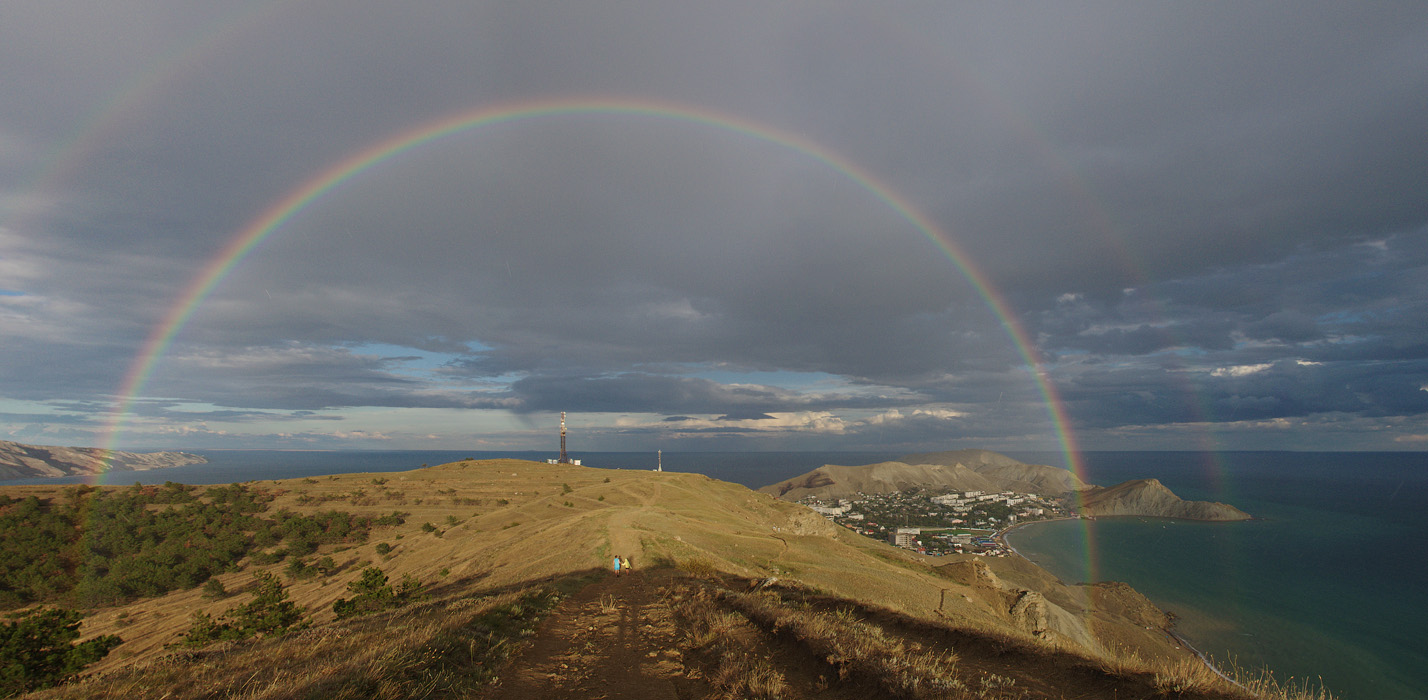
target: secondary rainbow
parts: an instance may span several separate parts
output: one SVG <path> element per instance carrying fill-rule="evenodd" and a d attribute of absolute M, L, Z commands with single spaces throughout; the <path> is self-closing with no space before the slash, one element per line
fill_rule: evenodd
<path fill-rule="evenodd" d="M 284 223 L 318 199 L 363 172 L 395 156 L 451 135 L 490 125 L 543 118 L 562 118 L 600 115 L 672 120 L 734 132 L 798 152 L 831 167 L 876 197 L 919 230 L 946 255 L 998 317 L 1020 355 L 1030 369 L 1044 401 L 1069 469 L 1084 479 L 1081 460 L 1062 401 L 1046 375 L 1043 364 L 1024 327 L 1011 312 L 1009 304 L 974 265 L 968 255 L 937 224 L 867 170 L 835 152 L 800 135 L 700 106 L 654 100 L 601 97 L 567 97 L 506 103 L 465 111 L 403 131 L 346 157 L 295 188 L 242 228 L 197 274 L 146 339 L 119 388 L 117 400 L 108 420 L 102 447 L 113 449 L 129 414 L 143 389 L 179 332 L 221 281 L 263 241 L 281 229 Z"/>

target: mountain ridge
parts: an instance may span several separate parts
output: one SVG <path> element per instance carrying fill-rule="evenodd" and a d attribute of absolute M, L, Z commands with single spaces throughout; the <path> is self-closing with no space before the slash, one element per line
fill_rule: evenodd
<path fill-rule="evenodd" d="M 106 450 L 101 448 L 67 447 L 36 445 L 0 440 L 0 480 L 45 477 L 92 475 L 111 470 L 126 471 L 141 471 L 207 463 L 207 459 L 195 454 L 173 451 L 142 453 Z"/>

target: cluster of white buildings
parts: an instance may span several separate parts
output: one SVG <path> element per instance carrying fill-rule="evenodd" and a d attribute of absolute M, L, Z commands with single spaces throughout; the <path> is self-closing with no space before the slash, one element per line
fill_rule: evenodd
<path fill-rule="evenodd" d="M 806 497 L 801 503 L 833 521 L 866 536 L 885 538 L 893 545 L 933 555 L 972 553 L 987 556 L 1004 556 L 1007 550 L 994 533 L 1019 521 L 1039 519 L 1055 513 L 1055 504 L 1045 497 L 1008 491 L 986 492 L 973 490 L 928 496 L 913 491 L 881 494 L 858 494 L 855 498 L 824 501 Z"/>
<path fill-rule="evenodd" d="M 988 493 L 980 491 L 968 491 L 964 492 L 933 496 L 930 500 L 941 505 L 953 507 L 966 507 L 975 503 L 984 502 L 1004 503 L 1009 506 L 1019 505 L 1028 499 L 1025 495 L 1012 492 Z"/>

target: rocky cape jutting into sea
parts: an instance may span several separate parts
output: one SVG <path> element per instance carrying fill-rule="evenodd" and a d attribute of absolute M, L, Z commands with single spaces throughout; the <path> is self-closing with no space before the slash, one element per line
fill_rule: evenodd
<path fill-rule="evenodd" d="M 109 470 L 140 471 L 207 463 L 206 458 L 193 454 L 173 451 L 146 453 L 108 451 L 103 449 L 30 445 L 0 440 L 0 479 L 73 476 L 98 474 Z"/>
<path fill-rule="evenodd" d="M 1139 516 L 1211 521 L 1247 520 L 1253 516 L 1230 505 L 1216 502 L 1184 501 L 1155 479 L 1130 480 L 1109 488 L 1084 483 L 1070 470 L 1044 465 L 1026 464 L 996 452 L 975 449 L 907 455 L 900 460 L 860 466 L 827 465 L 801 475 L 758 490 L 792 502 L 807 497 L 823 499 L 847 498 L 859 494 L 892 493 L 915 489 L 944 491 L 1009 491 L 1055 497 L 1076 495 L 1069 504 L 1087 517 Z"/>

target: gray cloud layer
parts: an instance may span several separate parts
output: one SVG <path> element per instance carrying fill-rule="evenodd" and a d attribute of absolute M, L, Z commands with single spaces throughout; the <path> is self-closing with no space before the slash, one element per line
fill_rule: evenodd
<path fill-rule="evenodd" d="M 939 5 L 868 3 L 423 3 L 418 7 L 346 2 L 276 3 L 230 11 L 168 0 L 92 3 L 19 1 L 0 6 L 0 226 L 0 424 L 9 438 L 90 444 L 141 348 L 224 245 L 277 201 L 348 155 L 444 116 L 527 99 L 597 96 L 659 100 L 729 114 L 813 141 L 853 162 L 947 231 L 1029 335 L 1084 444 L 1094 447 L 1189 447 L 1220 439 L 1232 447 L 1408 448 L 1428 444 L 1428 165 L 1422 121 L 1428 92 L 1428 12 L 1421 4 Z M 502 435 L 506 445 L 537 446 L 523 431 L 551 411 L 581 412 L 606 447 L 676 444 L 758 447 L 777 437 L 810 447 L 1049 447 L 1056 439 L 1041 395 L 1004 322 L 941 249 L 873 192 L 809 154 L 735 130 L 656 115 L 560 114 L 484 126 L 424 144 L 357 175 L 311 203 L 247 256 L 192 315 L 148 382 L 126 441 L 158 445 L 194 437 L 261 448 L 298 432 L 306 444 L 355 445 L 374 433 L 415 446 Z M 462 430 L 444 412 L 471 414 Z"/>

